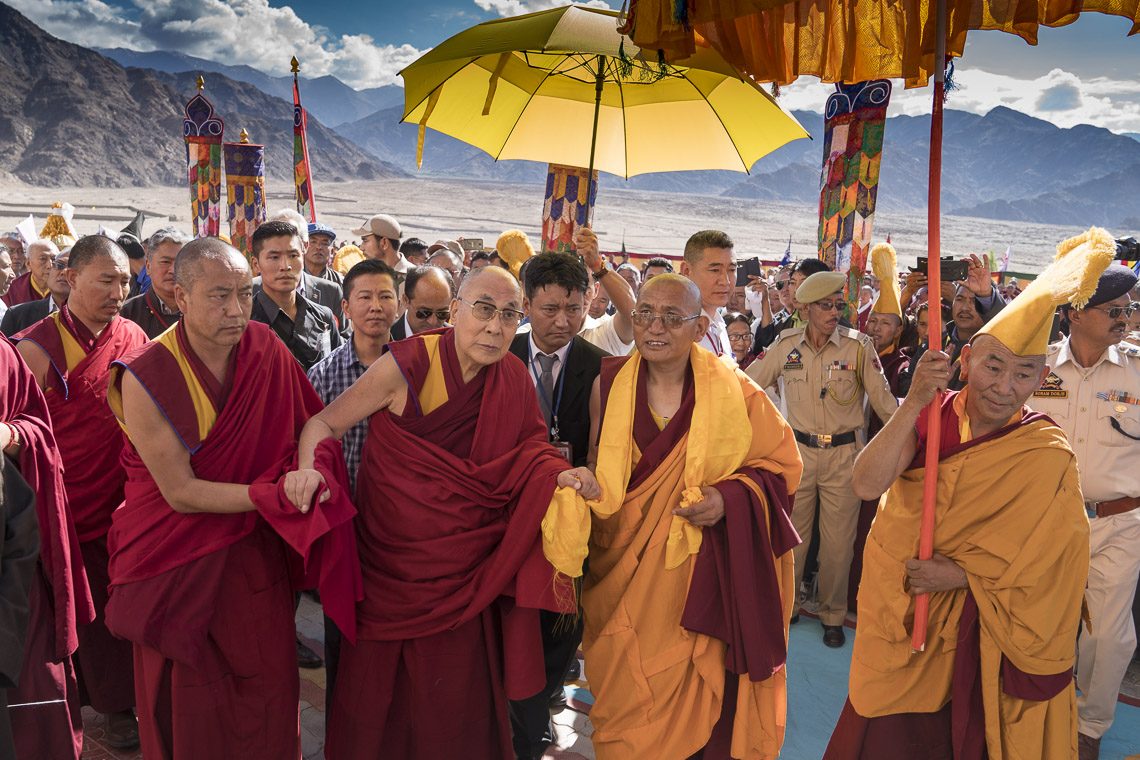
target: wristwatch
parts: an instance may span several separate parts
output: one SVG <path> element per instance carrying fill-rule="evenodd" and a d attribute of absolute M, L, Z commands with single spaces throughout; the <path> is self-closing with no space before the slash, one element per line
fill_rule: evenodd
<path fill-rule="evenodd" d="M 607 274 L 611 271 L 603 265 L 602 269 L 596 272 L 593 272 L 592 274 L 595 280 L 600 280 L 603 276 Z"/>

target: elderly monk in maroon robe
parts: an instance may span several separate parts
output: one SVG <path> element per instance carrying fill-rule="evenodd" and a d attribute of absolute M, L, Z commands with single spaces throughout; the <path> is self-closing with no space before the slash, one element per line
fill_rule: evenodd
<path fill-rule="evenodd" d="M 145 332 L 118 314 L 129 290 L 131 274 L 127 256 L 115 242 L 97 234 L 81 238 L 71 249 L 67 277 L 72 292 L 63 308 L 17 335 L 18 347 L 45 393 L 64 468 L 64 480 L 96 612 L 95 621 L 79 627 L 79 646 L 76 659 L 81 701 L 107 716 L 107 742 L 116 749 L 137 746 L 137 727 L 132 711 L 134 700 L 131 646 L 108 633 L 103 617 L 108 585 L 106 536 L 113 512 L 122 501 L 125 472 L 119 460 L 123 439 L 105 400 L 111 363 L 147 342 Z"/>
<path fill-rule="evenodd" d="M 292 461 L 303 424 L 322 405 L 298 364 L 278 338 L 262 324 L 250 323 L 253 281 L 245 258 L 218 239 L 204 238 L 188 243 L 177 256 L 175 296 L 183 317 L 177 326 L 115 366 L 109 400 L 130 439 L 122 457 L 128 473 L 125 503 L 115 514 L 109 539 L 111 590 L 106 619 L 111 630 L 134 644 L 135 680 L 143 754 L 149 760 L 224 758 L 287 760 L 299 758 L 299 683 L 296 665 L 293 596 L 304 557 L 307 570 L 337 583 L 320 585 L 330 617 L 356 600 L 352 576 L 324 573 L 331 565 L 352 571 L 352 509 L 335 514 L 321 505 L 294 509 L 274 483 Z M 327 447 L 321 451 L 323 466 L 344 467 L 338 448 Z M 336 537 L 347 538 L 331 555 L 323 549 Z M 337 601 L 346 593 L 353 594 L 347 605 Z M 328 504 L 348 505 L 342 496 Z"/>
<path fill-rule="evenodd" d="M 322 478 L 311 470 L 314 450 L 321 441 L 342 435 L 361 419 L 371 417 L 357 482 L 358 541 L 366 594 L 357 609 L 357 643 L 342 649 L 326 747 L 331 759 L 513 758 L 506 700 L 531 697 L 545 686 L 538 610 L 576 613 L 573 588 L 555 581 L 555 571 L 543 556 L 539 526 L 558 485 L 597 496 L 597 483 L 586 468 L 573 469 L 548 442 L 527 368 L 507 350 L 523 314 L 519 283 L 505 270 L 489 266 L 466 278 L 451 308 L 453 326 L 397 342 L 348 390 L 308 423 L 300 441 L 299 470 L 286 477 L 286 492 L 302 505 L 323 487 Z"/>
<path fill-rule="evenodd" d="M 18 758 L 50 758 L 54 760 L 77 760 L 82 750 L 82 725 L 78 691 L 72 657 L 78 645 L 77 623 L 90 623 L 94 613 L 75 531 L 67 503 L 59 452 L 50 422 L 47 404 L 35 378 L 12 344 L 0 335 L 0 449 L 17 464 L 22 476 L 34 492 L 40 537 L 40 554 L 29 595 L 30 616 L 23 663 L 16 687 L 8 690 L 7 696 L 15 746 Z"/>

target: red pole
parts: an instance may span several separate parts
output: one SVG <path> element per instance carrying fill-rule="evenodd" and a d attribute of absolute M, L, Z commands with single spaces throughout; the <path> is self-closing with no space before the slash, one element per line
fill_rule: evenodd
<path fill-rule="evenodd" d="M 946 32 L 946 0 L 937 0 L 937 33 L 935 63 L 935 75 L 930 138 L 928 207 L 928 350 L 938 351 L 942 350 L 940 247 L 940 190 L 943 126 L 943 105 L 945 86 Z M 934 535 L 941 433 L 941 394 L 936 394 L 928 410 L 923 506 L 920 530 L 918 559 L 927 560 L 933 556 Z M 921 652 L 925 649 L 929 604 L 929 594 L 916 595 L 912 636 L 912 651 Z"/>

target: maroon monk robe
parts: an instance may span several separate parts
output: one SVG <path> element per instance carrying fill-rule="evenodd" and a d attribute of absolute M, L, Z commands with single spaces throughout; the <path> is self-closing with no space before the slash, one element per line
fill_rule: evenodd
<path fill-rule="evenodd" d="M 967 592 L 958 627 L 950 702 L 936 713 L 903 713 L 872 718 L 862 717 L 847 699 L 825 752 L 824 760 L 909 760 L 920 757 L 936 760 L 986 760 L 985 721 L 981 689 L 978 607 L 972 593 Z M 988 434 L 964 442 L 960 440 L 959 417 L 953 406 L 958 391 L 951 391 L 942 397 L 940 461 L 979 444 L 999 438 L 1026 424 L 1049 417 L 1039 413 L 1023 414 L 1022 419 Z M 1025 699 L 1043 701 L 1058 695 L 1073 679 L 1072 669 L 1050 675 L 1031 675 L 1020 670 L 1002 655 L 1002 688 L 1005 693 Z M 916 423 L 919 445 L 908 470 L 925 466 L 929 410 L 923 409 Z"/>
<path fill-rule="evenodd" d="M 10 307 L 47 297 L 51 293 L 46 288 L 42 293 L 36 290 L 31 281 L 31 273 L 27 272 L 13 280 L 8 291 L 1 299 Z"/>
<path fill-rule="evenodd" d="M 513 758 L 506 699 L 531 697 L 545 682 L 538 609 L 571 613 L 577 610 L 570 585 L 555 586 L 555 573 L 542 554 L 540 524 L 551 499 L 558 473 L 569 466 L 548 443 L 530 380 L 522 363 L 510 353 L 464 385 L 450 328 L 388 345 L 409 386 L 402 416 L 384 410 L 371 417 L 357 487 L 358 535 L 366 592 L 358 608 L 357 644 L 342 648 L 325 752 L 331 760 L 465 757 L 472 760 Z M 430 363 L 427 344 L 437 342 L 448 401 L 423 416 L 420 400 Z"/>
<path fill-rule="evenodd" d="M 848 606 L 851 611 L 857 611 L 857 597 L 863 566 L 863 553 L 870 528 L 878 508 L 879 500 L 862 500 L 856 531 L 852 563 L 849 572 L 849 583 Z M 904 396 L 900 391 L 899 383 L 901 375 L 908 369 L 910 361 L 908 357 L 897 345 L 885 355 L 878 357 L 892 393 L 897 397 Z M 871 410 L 868 429 L 868 439 L 872 438 L 886 424 Z"/>
<path fill-rule="evenodd" d="M 76 660 L 82 704 L 89 704 L 102 714 L 123 711 L 134 707 L 131 646 L 108 633 L 103 616 L 108 588 L 106 535 L 111 525 L 111 514 L 122 502 L 125 473 L 119 461 L 123 437 L 106 400 L 111 363 L 147 342 L 146 334 L 133 323 L 117 315 L 97 337 L 65 307 L 19 334 L 18 339 L 33 342 L 46 353 L 50 361 L 45 392 L 64 467 L 64 480 L 96 612 L 95 620 L 79 628 L 79 644 Z M 65 331 L 87 355 L 71 367 L 64 349 Z"/>
<path fill-rule="evenodd" d="M 110 630 L 134 643 L 136 692 L 143 753 L 147 760 L 233 757 L 245 760 L 286 760 L 300 756 L 299 716 L 291 565 L 299 559 L 288 550 L 289 542 L 314 556 L 313 543 L 327 535 L 313 524 L 350 533 L 352 515 L 326 513 L 326 505 L 346 503 L 339 493 L 305 515 L 273 503 L 276 486 L 251 487 L 251 499 L 268 513 L 251 512 L 231 515 L 177 513 L 169 506 L 129 440 L 122 454 L 128 478 L 125 504 L 115 513 L 109 538 L 111 590 L 107 613 Z M 232 356 L 227 383 L 219 383 L 190 348 L 181 325 L 166 335 L 176 342 L 156 341 L 116 365 L 112 401 L 123 371 L 131 372 L 151 397 L 189 452 L 196 477 L 216 482 L 249 483 L 275 480 L 295 455 L 296 443 L 306 420 L 322 406 L 296 361 L 267 326 L 250 322 Z M 199 418 L 174 350 L 192 370 L 195 386 L 208 396 L 217 416 L 204 439 L 200 435 Z"/>
<path fill-rule="evenodd" d="M 40 556 L 29 599 L 31 610 L 25 657 L 17 687 L 7 691 L 17 757 L 78 758 L 83 746 L 78 688 L 71 656 L 78 646 L 77 625 L 92 620 L 94 612 L 73 523 L 69 512 L 57 444 L 50 425 L 47 404 L 33 375 L 8 339 L 0 335 L 0 419 L 18 430 L 22 446 L 17 462 L 22 475 L 35 494 L 40 537 Z"/>

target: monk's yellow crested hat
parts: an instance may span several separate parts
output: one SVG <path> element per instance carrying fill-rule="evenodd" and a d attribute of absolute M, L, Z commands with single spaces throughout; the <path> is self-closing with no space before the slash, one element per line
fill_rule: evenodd
<path fill-rule="evenodd" d="M 501 260 L 507 264 L 512 274 L 518 279 L 522 264 L 531 257 L 535 255 L 535 250 L 525 232 L 513 228 L 502 233 L 496 243 L 496 250 Z"/>
<path fill-rule="evenodd" d="M 901 305 L 901 291 L 898 280 L 897 263 L 897 253 L 890 243 L 881 243 L 874 246 L 870 254 L 872 274 L 879 280 L 880 289 L 878 297 L 871 308 L 872 313 L 892 314 L 902 319 L 903 313 Z"/>
<path fill-rule="evenodd" d="M 1062 242 L 1058 247 L 1055 259 L 1028 287 L 977 333 L 992 335 L 1018 356 L 1046 355 L 1055 311 L 1060 305 L 1069 304 L 1078 309 L 1083 308 L 1095 292 L 1101 275 L 1114 259 L 1116 250 L 1115 239 L 1104 229 L 1092 227 L 1085 233 Z"/>

